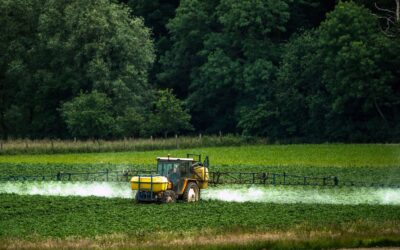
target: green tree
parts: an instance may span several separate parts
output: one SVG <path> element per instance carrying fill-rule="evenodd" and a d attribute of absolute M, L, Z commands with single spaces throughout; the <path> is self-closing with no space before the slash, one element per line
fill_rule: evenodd
<path fill-rule="evenodd" d="M 149 30 L 145 28 L 142 20 L 130 16 L 128 8 L 105 0 L 40 1 L 39 8 L 29 11 L 35 0 L 8 2 L 7 10 L 19 9 L 28 11 L 32 20 L 25 18 L 13 18 L 9 19 L 18 27 L 33 26 L 30 30 L 28 39 L 22 39 L 18 36 L 14 37 L 10 36 L 4 43 L 13 48 L 14 44 L 20 40 L 24 41 L 25 46 L 21 46 L 21 52 L 5 62 L 6 82 L 12 82 L 15 89 L 16 95 L 6 101 L 9 110 L 17 110 L 22 116 L 10 116 L 21 120 L 4 119 L 11 134 L 17 132 L 10 125 L 20 121 L 23 125 L 21 134 L 26 134 L 35 137 L 46 137 L 53 136 L 64 137 L 68 135 L 59 113 L 60 103 L 70 100 L 81 92 L 90 92 L 94 90 L 104 93 L 112 100 L 115 116 L 124 116 L 125 110 L 131 107 L 143 107 L 148 101 L 149 89 L 147 81 L 148 70 L 154 60 L 154 51 Z M 9 26 L 2 22 L 0 26 Z"/>
<path fill-rule="evenodd" d="M 167 28 L 167 24 L 169 20 L 175 16 L 175 11 L 179 4 L 179 0 L 154 0 L 150 1 L 146 0 L 119 0 L 126 3 L 131 9 L 134 16 L 139 16 L 144 18 L 145 25 L 151 29 L 152 37 L 154 39 L 156 58 L 151 71 L 149 75 L 149 83 L 157 83 L 157 85 L 163 88 L 173 87 L 168 85 L 169 82 L 158 82 L 156 77 L 161 71 L 160 56 L 164 54 L 166 50 L 170 49 L 171 46 L 170 35 Z"/>
<path fill-rule="evenodd" d="M 166 89 L 168 90 L 159 90 L 156 95 L 154 103 L 154 109 L 153 113 L 149 116 L 149 123 L 152 133 L 157 134 L 162 134 L 167 138 L 168 134 L 175 133 L 182 131 L 192 130 L 193 128 L 190 122 L 191 117 L 188 113 L 188 111 L 184 109 L 182 102 L 173 95 L 172 90 Z"/>
<path fill-rule="evenodd" d="M 116 118 L 116 131 L 115 135 L 119 137 L 132 137 L 134 136 L 138 137 L 146 134 L 150 128 L 146 125 L 145 120 L 146 116 L 145 115 L 142 111 L 137 108 L 130 107 L 125 110 L 125 111 L 123 115 Z"/>
<path fill-rule="evenodd" d="M 313 140 L 344 141 L 368 141 L 387 140 L 399 138 L 398 114 L 400 97 L 399 92 L 399 44 L 397 39 L 391 40 L 380 31 L 378 20 L 369 10 L 352 2 L 339 3 L 334 11 L 328 14 L 327 20 L 323 22 L 319 28 L 311 32 L 307 32 L 295 39 L 292 39 L 286 47 L 282 63 L 279 69 L 276 85 L 276 101 L 277 111 L 276 115 L 278 122 L 269 131 L 282 131 L 273 134 L 277 137 L 299 137 Z M 264 125 L 269 123 L 264 120 Z"/>
<path fill-rule="evenodd" d="M 114 133 L 115 123 L 112 112 L 112 101 L 105 94 L 94 91 L 89 94 L 81 94 L 70 101 L 63 104 L 61 108 L 61 113 L 72 136 L 80 138 L 89 139 L 87 138 L 93 139 L 106 138 L 110 136 Z"/>
<path fill-rule="evenodd" d="M 323 83 L 321 73 L 324 70 L 323 59 L 315 53 L 319 48 L 317 31 L 307 31 L 300 35 L 295 36 L 286 44 L 281 64 L 277 73 L 277 78 L 275 82 L 275 106 L 272 118 L 278 121 L 275 123 L 264 122 L 266 129 L 262 134 L 276 139 L 291 138 L 300 138 L 313 141 L 318 141 L 321 139 L 326 138 L 325 129 L 327 125 L 325 122 L 325 116 L 329 109 L 329 96 Z"/>
<path fill-rule="evenodd" d="M 332 97 L 331 110 L 327 115 L 327 119 L 331 121 L 327 132 L 342 140 L 350 138 L 355 140 L 366 139 L 391 138 L 390 134 L 398 130 L 398 115 L 393 112 L 398 109 L 400 97 L 398 90 L 399 78 L 399 43 L 391 40 L 380 32 L 379 21 L 368 9 L 359 6 L 352 2 L 339 3 L 335 10 L 329 14 L 327 19 L 319 29 L 320 58 L 324 58 L 325 69 L 322 73 L 323 81 Z"/>
<path fill-rule="evenodd" d="M 268 1 L 254 0 L 250 1 L 222 0 L 220 1 L 181 1 L 175 17 L 168 25 L 172 35 L 173 46 L 163 57 L 165 71 L 160 74 L 160 80 L 165 79 L 173 80 L 181 84 L 176 88 L 187 89 L 187 102 L 197 129 L 215 133 L 221 130 L 228 132 L 235 132 L 237 121 L 237 110 L 253 100 L 251 90 L 259 88 L 267 89 L 269 79 L 261 81 L 256 77 L 246 73 L 252 71 L 262 72 L 262 77 L 273 74 L 271 65 L 279 64 L 279 43 L 281 35 L 285 32 L 285 24 L 289 17 L 287 1 Z"/>
<path fill-rule="evenodd" d="M 158 80 L 162 86 L 168 86 L 174 89 L 179 98 L 186 98 L 189 94 L 189 87 L 191 83 L 191 76 L 196 69 L 204 62 L 204 56 L 199 53 L 203 47 L 204 41 L 207 37 L 214 29 L 218 29 L 218 24 L 214 12 L 216 7 L 220 1 L 208 0 L 182 0 L 177 8 L 175 17 L 168 22 L 167 27 L 171 35 L 171 48 L 166 51 L 160 58 L 161 70 L 157 77 Z"/>
<path fill-rule="evenodd" d="M 37 29 L 39 11 L 41 7 L 41 1 L 9 0 L 0 1 L 0 35 L 0 137 L 6 138 L 10 135 L 17 136 L 28 136 L 30 132 L 29 126 L 25 126 L 31 117 L 31 112 L 22 101 L 16 104 L 20 97 L 21 99 L 19 82 L 24 82 L 28 88 L 32 83 L 32 74 L 27 74 L 28 68 L 26 62 L 31 60 L 32 51 L 31 48 L 35 45 L 34 39 Z"/>

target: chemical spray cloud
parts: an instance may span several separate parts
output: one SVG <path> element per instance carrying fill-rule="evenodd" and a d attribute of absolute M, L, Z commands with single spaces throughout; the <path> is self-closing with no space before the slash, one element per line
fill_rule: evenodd
<path fill-rule="evenodd" d="M 92 196 L 112 198 L 133 198 L 134 196 L 130 188 L 128 183 L 97 182 L 8 182 L 0 184 L 0 193 L 11 193 L 23 195 L 35 195 L 58 196 Z"/>
<path fill-rule="evenodd" d="M 230 202 L 255 202 L 278 203 L 343 204 L 377 204 L 400 205 L 400 189 L 351 188 L 327 188 L 305 187 L 283 187 L 237 186 L 220 186 L 203 190 L 201 195 L 203 200 L 218 200 Z M 0 184 L 0 193 L 13 193 L 23 195 L 73 196 L 94 196 L 110 198 L 126 198 L 130 199 L 134 198 L 134 192 L 131 191 L 128 183 L 96 182 L 9 182 Z"/>
<path fill-rule="evenodd" d="M 328 188 L 306 187 L 261 187 L 237 187 L 222 188 L 224 187 L 206 190 L 202 194 L 202 198 L 209 200 L 219 200 L 235 202 L 256 202 L 279 203 L 288 203 L 331 204 L 375 204 L 400 205 L 400 189 L 386 189 L 364 188 Z"/>

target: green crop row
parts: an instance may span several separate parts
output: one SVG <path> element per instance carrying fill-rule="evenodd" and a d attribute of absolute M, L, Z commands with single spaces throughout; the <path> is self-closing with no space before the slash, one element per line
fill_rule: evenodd
<path fill-rule="evenodd" d="M 32 236 L 59 237 L 77 236 L 88 237 L 117 233 L 125 233 L 137 238 L 156 231 L 184 233 L 189 232 L 195 233 L 200 230 L 209 229 L 220 231 L 229 231 L 237 229 L 247 231 L 284 230 L 291 230 L 303 225 L 315 230 L 327 228 L 340 227 L 346 223 L 367 222 L 383 228 L 388 223 L 392 223 L 398 229 L 400 215 L 398 206 L 362 205 L 353 206 L 349 205 L 293 204 L 249 203 L 234 203 L 215 201 L 202 201 L 195 204 L 179 203 L 171 205 L 143 204 L 135 204 L 131 199 L 109 199 L 99 198 L 24 196 L 0 194 L 0 237 L 11 237 L 28 238 Z"/>
<path fill-rule="evenodd" d="M 31 163 L 90 164 L 101 163 L 124 164 L 155 164 L 156 156 L 166 156 L 169 154 L 172 156 L 185 157 L 187 153 L 195 153 L 209 156 L 211 165 L 219 166 L 223 165 L 232 166 L 242 165 L 251 166 L 286 166 L 289 168 L 295 166 L 316 166 L 320 167 L 327 166 L 347 167 L 351 166 L 355 167 L 376 166 L 400 166 L 400 144 L 311 144 L 309 145 L 260 145 L 252 146 L 220 147 L 200 148 L 173 150 L 165 150 L 138 152 L 98 153 L 38 155 L 0 155 L 0 163 Z"/>
<path fill-rule="evenodd" d="M 376 167 L 372 166 L 358 167 L 349 167 L 325 166 L 321 167 L 311 166 L 303 166 L 299 165 L 295 166 L 257 166 L 239 165 L 235 166 L 219 165 L 214 165 L 210 167 L 210 172 L 254 172 L 258 173 L 263 172 L 280 174 L 285 173 L 291 175 L 306 176 L 321 177 L 334 176 L 338 177 L 340 181 L 346 182 L 353 181 L 357 182 L 376 183 L 398 185 L 400 184 L 400 174 L 399 167 L 395 166 L 382 166 Z M 116 170 L 120 171 L 127 170 L 156 170 L 155 164 L 51 164 L 43 163 L 45 164 L 13 163 L 0 163 L 0 177 L 21 176 L 55 175 L 60 172 L 65 173 L 70 173 L 95 172 L 109 170 Z"/>

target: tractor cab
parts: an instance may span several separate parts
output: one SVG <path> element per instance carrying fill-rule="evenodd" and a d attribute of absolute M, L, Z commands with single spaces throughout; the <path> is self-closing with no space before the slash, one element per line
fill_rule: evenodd
<path fill-rule="evenodd" d="M 172 189 L 174 190 L 178 187 L 182 185 L 181 181 L 180 181 L 182 178 L 189 177 L 190 173 L 190 170 L 191 166 L 196 162 L 191 158 L 172 158 L 168 156 L 169 157 L 157 157 L 157 174 L 163 176 L 167 177 L 168 179 L 172 184 Z"/>

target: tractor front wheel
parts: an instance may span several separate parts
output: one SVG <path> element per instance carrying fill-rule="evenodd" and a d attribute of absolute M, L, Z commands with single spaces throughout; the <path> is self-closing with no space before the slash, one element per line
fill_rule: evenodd
<path fill-rule="evenodd" d="M 188 202 L 195 202 L 199 200 L 200 198 L 200 191 L 198 185 L 194 182 L 189 182 L 183 194 L 183 201 Z"/>
<path fill-rule="evenodd" d="M 176 201 L 176 196 L 174 191 L 168 190 L 166 191 L 165 191 L 161 201 L 163 203 L 175 203 Z"/>

